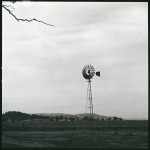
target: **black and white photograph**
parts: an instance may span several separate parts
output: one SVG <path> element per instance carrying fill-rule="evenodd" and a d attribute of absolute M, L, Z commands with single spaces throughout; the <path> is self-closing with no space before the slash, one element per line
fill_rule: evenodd
<path fill-rule="evenodd" d="M 69 148 L 92 149 L 101 148 L 111 149 L 122 148 L 130 148 L 137 149 L 141 148 L 148 149 L 148 2 L 85 2 L 35 1 L 3 1 L 2 4 L 2 105 L 2 148 Z"/>

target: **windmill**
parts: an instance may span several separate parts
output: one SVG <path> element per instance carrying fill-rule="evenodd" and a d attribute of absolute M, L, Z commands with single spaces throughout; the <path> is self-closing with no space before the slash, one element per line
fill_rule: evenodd
<path fill-rule="evenodd" d="M 94 67 L 90 65 L 87 65 L 83 68 L 82 73 L 83 77 L 86 79 L 87 79 L 88 84 L 87 91 L 86 105 L 85 110 L 85 115 L 88 109 L 89 110 L 89 114 L 88 112 L 90 123 L 90 127 L 92 122 L 92 121 L 94 117 L 93 114 L 93 106 L 92 99 L 91 84 L 91 80 L 89 79 L 93 78 L 94 74 L 95 74 L 100 77 L 100 71 L 96 72 L 95 71 Z M 85 124 L 85 118 L 84 120 L 84 126 Z"/>

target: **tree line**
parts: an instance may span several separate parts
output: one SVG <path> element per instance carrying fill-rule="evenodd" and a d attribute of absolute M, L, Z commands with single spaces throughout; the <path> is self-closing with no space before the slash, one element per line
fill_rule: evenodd
<path fill-rule="evenodd" d="M 3 114 L 2 115 L 2 121 L 31 121 L 36 120 L 40 121 L 38 120 L 43 121 L 75 121 L 92 120 L 90 119 L 97 121 L 117 121 L 117 120 L 121 121 L 123 120 L 122 118 L 114 117 L 108 118 L 110 117 L 106 118 L 90 118 L 89 116 L 85 116 L 81 118 L 80 118 L 77 116 L 71 117 L 73 116 L 61 116 L 63 115 L 55 116 L 46 116 L 34 114 L 30 114 L 24 113 L 17 111 L 10 111 L 8 112 L 7 112 Z"/>

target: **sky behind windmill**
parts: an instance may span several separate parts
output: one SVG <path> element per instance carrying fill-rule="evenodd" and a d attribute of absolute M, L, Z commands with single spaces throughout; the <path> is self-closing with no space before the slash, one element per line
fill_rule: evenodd
<path fill-rule="evenodd" d="M 82 69 L 85 65 L 89 64 L 93 65 L 96 71 L 101 71 L 101 77 L 94 76 L 92 80 L 92 93 L 93 97 L 94 113 L 107 116 L 115 116 L 132 119 L 148 119 L 148 2 L 57 2 L 17 2 L 12 6 L 16 8 L 13 11 L 18 18 L 36 18 L 55 25 L 55 27 L 47 26 L 41 23 L 33 22 L 18 22 L 7 12 L 3 9 L 2 24 L 2 91 L 2 112 L 11 111 L 20 111 L 28 113 L 62 113 L 75 114 L 84 113 L 85 107 L 87 83 L 82 74 Z"/>

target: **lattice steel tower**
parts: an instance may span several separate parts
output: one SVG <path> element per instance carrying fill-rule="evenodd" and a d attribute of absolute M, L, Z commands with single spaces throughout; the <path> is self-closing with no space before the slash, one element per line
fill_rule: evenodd
<path fill-rule="evenodd" d="M 95 74 L 100 77 L 100 71 L 99 71 L 95 73 L 95 71 L 94 67 L 90 65 L 87 65 L 83 68 L 82 73 L 84 78 L 88 80 L 87 82 L 88 82 L 87 92 L 86 103 L 85 112 L 85 116 L 87 113 L 90 121 L 89 124 L 90 127 L 92 125 L 92 121 L 94 117 L 93 114 L 93 106 L 92 99 L 91 84 L 91 80 L 90 80 L 94 75 Z M 86 118 L 85 120 L 84 118 L 84 126 L 85 124 Z"/>

